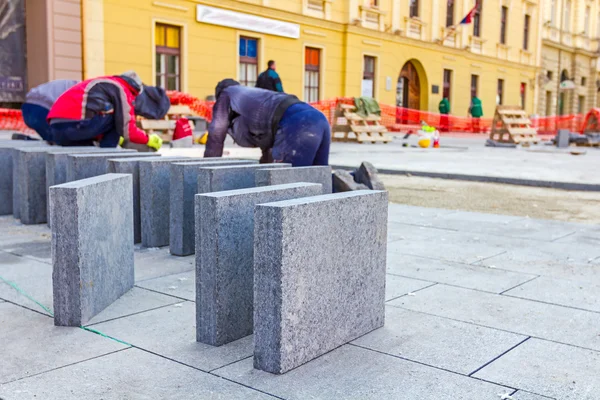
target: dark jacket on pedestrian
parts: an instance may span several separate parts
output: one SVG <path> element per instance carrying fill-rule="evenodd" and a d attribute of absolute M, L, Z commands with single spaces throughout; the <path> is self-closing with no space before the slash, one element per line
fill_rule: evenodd
<path fill-rule="evenodd" d="M 224 144 L 228 132 L 237 144 L 243 147 L 257 147 L 265 150 L 272 147 L 280 119 L 287 108 L 292 105 L 301 102 L 294 96 L 261 89 L 242 86 L 236 81 L 229 79 L 218 83 L 216 91 L 216 102 L 213 107 L 213 116 L 208 130 L 209 132 L 204 157 L 222 157 Z"/>
<path fill-rule="evenodd" d="M 260 74 L 257 80 L 256 87 L 259 88 L 284 93 L 281 80 L 278 74 L 275 70 L 269 68 Z"/>

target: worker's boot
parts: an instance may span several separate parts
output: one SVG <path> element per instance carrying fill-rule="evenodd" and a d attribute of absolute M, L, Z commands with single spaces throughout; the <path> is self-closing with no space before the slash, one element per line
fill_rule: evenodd
<path fill-rule="evenodd" d="M 349 172 L 344 170 L 337 170 L 333 172 L 332 180 L 333 178 L 333 192 L 335 193 L 351 191 L 360 190 L 367 190 L 369 189 L 365 184 L 358 183 L 354 180 L 354 176 Z"/>
<path fill-rule="evenodd" d="M 385 190 L 385 186 L 378 177 L 378 172 L 376 168 L 369 162 L 363 162 L 355 173 L 355 179 L 356 181 L 365 185 L 370 189 L 375 190 Z"/>

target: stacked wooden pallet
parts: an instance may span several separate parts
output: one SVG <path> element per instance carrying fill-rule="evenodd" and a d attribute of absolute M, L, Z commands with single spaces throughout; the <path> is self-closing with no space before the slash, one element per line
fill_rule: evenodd
<path fill-rule="evenodd" d="M 173 133 L 177 119 L 177 117 L 183 116 L 185 117 L 195 115 L 191 110 L 189 106 L 183 105 L 172 105 L 164 119 L 157 120 L 145 119 L 141 119 L 138 121 L 141 128 L 149 135 L 154 133 L 159 134 L 165 143 L 168 143 L 172 141 Z M 191 128 L 194 129 L 194 124 L 191 120 L 190 123 Z"/>
<path fill-rule="evenodd" d="M 537 134 L 537 130 L 532 125 L 531 121 L 527 116 L 526 112 L 517 106 L 497 106 L 494 117 L 490 134 L 490 140 L 500 143 L 521 144 L 537 144 L 540 140 Z"/>
<path fill-rule="evenodd" d="M 365 117 L 361 116 L 356 113 L 356 106 L 344 104 L 339 104 L 334 115 L 334 121 L 332 129 L 332 141 L 339 141 L 346 142 L 355 141 L 359 143 L 368 142 L 374 143 L 378 142 L 389 143 L 393 138 L 389 135 L 386 127 L 380 124 L 381 120 L 381 115 L 370 114 Z M 338 136 L 339 132 L 343 135 Z"/>

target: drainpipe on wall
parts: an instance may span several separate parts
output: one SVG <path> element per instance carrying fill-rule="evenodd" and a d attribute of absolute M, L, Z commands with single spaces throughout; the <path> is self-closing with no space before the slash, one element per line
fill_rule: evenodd
<path fill-rule="evenodd" d="M 81 0 L 80 6 L 81 22 L 81 52 L 82 74 L 82 80 L 86 79 L 87 72 L 86 65 L 85 40 L 85 20 L 86 12 L 85 14 L 86 9 L 85 4 L 86 0 Z"/>

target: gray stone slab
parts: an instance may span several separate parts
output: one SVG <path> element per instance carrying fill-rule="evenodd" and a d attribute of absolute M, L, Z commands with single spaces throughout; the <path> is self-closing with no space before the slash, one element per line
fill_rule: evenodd
<path fill-rule="evenodd" d="M 386 295 L 385 297 L 386 301 L 388 301 L 404 295 L 406 295 L 427 287 L 433 285 L 434 283 L 426 281 L 408 278 L 387 274 L 386 275 L 386 286 L 385 291 Z"/>
<path fill-rule="evenodd" d="M 50 240 L 37 240 L 33 241 L 29 241 L 22 243 L 17 243 L 5 245 L 1 240 L 0 249 L 7 252 L 34 260 L 49 264 L 51 264 L 51 245 Z"/>
<path fill-rule="evenodd" d="M 183 257 L 178 257 L 171 255 L 168 249 L 151 248 L 139 250 L 135 252 L 135 277 L 137 282 L 156 278 L 195 270 L 195 256 Z"/>
<path fill-rule="evenodd" d="M 132 179 L 130 175 L 120 174 L 106 174 L 106 175 L 90 178 L 55 186 L 50 189 L 52 229 L 53 281 L 55 325 L 79 326 L 85 323 L 133 287 L 134 277 L 133 220 L 132 199 Z"/>
<path fill-rule="evenodd" d="M 392 307 L 386 307 L 386 325 L 382 328 L 372 332 L 352 342 L 359 346 L 439 368 L 467 375 L 473 372 L 526 339 L 528 337 L 498 330 L 479 326 Z"/>
<path fill-rule="evenodd" d="M 253 351 L 252 337 L 247 337 L 220 347 L 216 347 L 196 342 L 195 337 L 196 332 L 195 323 L 195 306 L 193 302 L 184 301 L 178 304 L 95 325 L 94 328 L 113 337 L 119 338 L 140 348 L 207 372 L 251 356 Z"/>
<path fill-rule="evenodd" d="M 545 277 L 540 277 L 504 293 L 504 295 L 544 302 L 564 306 L 577 308 L 600 313 L 600 284 L 596 281 L 574 281 Z"/>
<path fill-rule="evenodd" d="M 498 399 L 498 393 L 505 393 L 509 390 L 500 386 L 437 369 L 351 345 L 345 345 L 306 364 L 284 375 L 273 375 L 266 372 L 254 370 L 252 366 L 252 360 L 244 360 L 213 372 L 218 375 L 272 394 L 281 398 L 293 400 L 313 399 L 317 400 L 346 399 L 376 400 L 387 399 L 408 399 L 429 400 L 452 399 Z"/>
<path fill-rule="evenodd" d="M 108 159 L 139 157 L 147 157 L 149 158 L 156 157 L 156 153 L 123 152 L 119 151 L 114 153 L 92 154 L 75 154 L 67 156 L 67 182 L 71 182 L 101 175 L 108 173 Z"/>
<path fill-rule="evenodd" d="M 600 353 L 571 346 L 534 339 L 530 339 L 505 355 L 479 371 L 474 376 L 554 398 L 564 400 L 596 400 L 600 391 Z"/>
<path fill-rule="evenodd" d="M 201 169 L 206 167 L 229 166 L 237 166 L 258 164 L 252 160 L 229 160 L 223 159 L 218 161 L 208 161 L 181 163 L 173 163 L 170 167 L 170 199 L 169 234 L 169 243 L 171 254 L 179 256 L 185 256 L 194 254 L 195 236 L 194 201 L 194 196 L 198 191 L 198 177 Z M 209 191 L 219 191 L 222 189 L 217 188 Z M 230 189 L 235 189 L 239 187 L 233 187 Z"/>
<path fill-rule="evenodd" d="M 466 289 L 441 285 L 438 285 L 419 291 L 417 296 L 405 296 L 387 303 L 394 306 L 498 329 L 596 350 L 600 350 L 600 338 L 597 331 L 600 324 L 600 314 L 547 304 Z"/>
<path fill-rule="evenodd" d="M 569 146 L 570 132 L 568 129 L 559 129 L 557 134 L 556 137 L 556 146 L 559 148 L 568 148 Z"/>
<path fill-rule="evenodd" d="M 383 325 L 384 321 L 386 248 L 387 242 L 387 191 L 357 191 L 330 195 L 325 195 L 258 205 L 255 210 L 254 263 L 254 325 L 255 343 L 254 364 L 256 368 L 274 373 L 284 373 Z"/>
<path fill-rule="evenodd" d="M 136 286 L 146 289 L 165 294 L 181 300 L 195 301 L 196 297 L 195 272 L 194 270 L 180 273 L 142 281 L 136 283 Z"/>
<path fill-rule="evenodd" d="M 49 215 L 49 187 L 65 183 L 67 182 L 67 171 L 68 157 L 69 153 L 46 153 L 46 183 L 47 207 L 47 215 Z M 125 152 L 130 153 L 136 150 L 112 148 L 105 148 L 87 147 L 88 150 L 76 151 L 77 153 L 84 154 L 104 153 Z"/>
<path fill-rule="evenodd" d="M 0 396 L 7 399 L 32 400 L 38 399 L 51 400 L 69 400 L 92 399 L 114 400 L 133 399 L 170 399 L 174 400 L 195 399 L 225 400 L 236 399 L 261 400 L 273 399 L 267 395 L 163 358 L 137 349 L 128 349 L 119 352 L 72 365 L 29 378 L 11 383 L 0 387 Z"/>
<path fill-rule="evenodd" d="M 140 184 L 139 163 L 143 160 L 159 160 L 163 157 L 157 156 L 156 158 L 152 157 L 134 157 L 130 158 L 108 159 L 108 173 L 118 173 L 131 174 L 133 183 L 133 205 L 134 227 L 134 243 L 141 243 L 141 228 L 140 205 Z"/>
<path fill-rule="evenodd" d="M 433 226 L 433 223 L 446 215 L 452 214 L 457 212 L 456 210 L 452 210 L 437 208 L 420 207 L 390 203 L 389 208 L 389 221 L 414 225 L 424 226 L 428 227 Z"/>
<path fill-rule="evenodd" d="M 255 176 L 256 186 L 264 186 L 277 185 L 301 182 L 317 183 L 322 185 L 323 194 L 328 194 L 332 193 L 332 170 L 330 166 L 308 166 L 306 167 L 282 168 L 275 168 L 261 169 L 257 170 Z"/>
<path fill-rule="evenodd" d="M 197 340 L 203 343 L 218 346 L 231 342 L 251 334 L 253 330 L 254 262 L 254 208 L 258 204 L 318 195 L 323 193 L 322 185 L 310 183 L 294 183 L 271 186 L 200 194 L 195 196 L 196 240 L 196 268 Z"/>
<path fill-rule="evenodd" d="M 390 222 L 388 225 L 388 242 L 391 242 L 399 240 L 426 240 L 435 238 L 448 233 L 450 231 L 443 229 L 433 228 Z"/>
<path fill-rule="evenodd" d="M 1 303 L 0 308 L 0 343 L 2 343 L 2 362 L 0 362 L 0 397 L 8 399 L 23 398 L 15 393 L 2 392 L 5 383 L 28 377 L 70 364 L 78 362 L 122 349 L 127 346 L 106 338 L 82 330 L 54 326 L 50 317 L 7 303 Z"/>
<path fill-rule="evenodd" d="M 388 251 L 387 273 L 390 274 L 428 281 L 484 291 L 499 293 L 514 287 L 536 277 L 538 275 L 511 271 L 480 265 L 472 265 L 423 257 L 400 254 Z"/>
<path fill-rule="evenodd" d="M 538 240 L 543 241 L 553 241 L 569 235 L 582 228 L 582 224 L 576 224 L 559 221 L 543 220 L 524 218 L 505 225 L 487 229 L 487 233 L 498 235 L 508 236 L 514 238 L 521 238 Z"/>
<path fill-rule="evenodd" d="M 531 393 L 525 391 L 519 390 L 519 391 L 512 395 L 513 400 L 556 400 L 556 399 L 549 397 Z"/>
<path fill-rule="evenodd" d="M 213 162 L 227 162 L 231 160 L 217 158 L 195 159 L 188 157 L 165 157 L 161 160 L 149 160 L 140 162 L 139 166 L 140 174 L 140 197 L 141 241 L 142 245 L 149 248 L 167 246 L 169 245 L 170 192 L 170 165 L 176 161 Z"/>
<path fill-rule="evenodd" d="M 22 167 L 19 162 L 20 156 L 19 158 L 20 149 L 19 147 L 15 147 L 10 149 L 10 160 L 12 175 L 12 197 L 12 213 L 14 218 L 20 219 L 20 199 L 21 191 L 20 186 L 19 171 Z M 32 146 L 31 148 L 44 148 L 37 146 Z"/>

